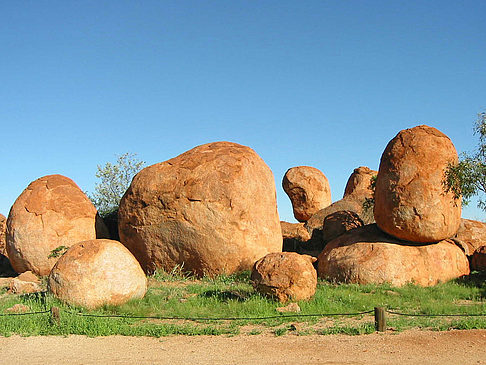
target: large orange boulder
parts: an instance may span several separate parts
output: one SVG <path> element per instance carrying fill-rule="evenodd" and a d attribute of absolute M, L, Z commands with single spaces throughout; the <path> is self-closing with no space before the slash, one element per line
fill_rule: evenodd
<path fill-rule="evenodd" d="M 317 274 L 313 264 L 317 259 L 307 255 L 301 255 L 291 252 L 284 252 L 282 253 L 270 253 L 256 262 L 252 270 L 251 278 L 254 288 L 262 294 L 276 298 L 281 302 L 285 302 L 289 300 L 293 300 L 297 301 L 310 299 L 315 293 L 317 284 Z"/>
<path fill-rule="evenodd" d="M 319 170 L 315 168 L 307 166 L 298 166 L 288 170 L 284 176 L 282 183 L 283 188 L 289 197 L 292 203 L 294 216 L 298 221 L 303 222 L 307 221 L 312 215 L 331 204 L 331 193 L 328 180 L 324 174 Z"/>
<path fill-rule="evenodd" d="M 0 215 L 0 255 L 6 255 L 6 237 L 5 239 L 6 231 L 6 218 L 1 213 Z"/>
<path fill-rule="evenodd" d="M 119 242 L 106 239 L 98 239 L 87 241 L 79 242 L 68 249 L 64 255 L 57 261 L 48 278 L 48 291 L 61 300 L 70 304 L 81 306 L 92 309 L 104 305 L 121 305 L 129 300 L 142 298 L 145 294 L 147 289 L 147 279 L 139 263 L 126 247 Z"/>
<path fill-rule="evenodd" d="M 147 167 L 137 174 L 121 201 L 119 211 L 119 230 L 121 241 L 137 258 L 146 272 L 153 272 L 157 267 L 169 271 L 177 265 L 183 265 L 183 269 L 198 275 L 215 275 L 251 269 L 254 262 L 268 253 L 282 251 L 282 233 L 277 210 L 275 184 L 272 172 L 260 157 L 248 147 L 228 142 L 217 142 L 196 147 L 170 160 Z"/>
<path fill-rule="evenodd" d="M 449 138 L 443 133 L 432 127 L 422 125 L 409 129 L 403 130 L 394 138 L 390 141 L 382 155 L 376 183 L 374 215 L 377 224 L 383 231 L 400 239 L 421 243 L 437 242 L 453 236 L 459 228 L 461 217 L 461 199 L 455 199 L 452 192 L 446 192 L 443 184 L 445 171 L 449 163 L 455 163 L 458 159 L 456 149 Z"/>
<path fill-rule="evenodd" d="M 52 251 L 62 246 L 68 247 L 80 241 L 97 238 L 97 234 L 102 235 L 106 234 L 106 229 L 94 206 L 88 198 L 72 180 L 60 175 L 50 175 L 38 179 L 31 183 L 16 200 L 10 211 L 7 221 L 7 230 L 6 239 L 8 256 L 13 268 L 19 273 L 31 271 L 38 275 L 48 275 L 58 258 L 51 255 Z"/>
<path fill-rule="evenodd" d="M 357 213 L 350 211 L 338 211 L 327 216 L 324 220 L 322 233 L 323 241 L 328 242 L 353 229 L 355 229 L 364 225 Z"/>
<path fill-rule="evenodd" d="M 461 223 L 457 232 L 453 239 L 464 248 L 466 255 L 471 256 L 476 250 L 482 246 L 486 245 L 486 223 L 478 221 L 466 219 L 461 219 Z"/>
<path fill-rule="evenodd" d="M 322 278 L 341 283 L 376 284 L 389 283 L 395 286 L 401 286 L 411 282 L 423 286 L 430 286 L 469 274 L 469 263 L 463 251 L 451 241 L 445 240 L 434 244 L 418 245 L 401 241 L 382 232 L 375 223 L 352 230 L 328 243 L 318 258 L 318 275 Z"/>
<path fill-rule="evenodd" d="M 349 178 L 346 185 L 344 194 L 343 198 L 352 195 L 360 198 L 361 200 L 373 198 L 374 192 L 372 186 L 373 181 L 377 176 L 378 172 L 364 166 L 362 166 L 355 169 Z"/>
<path fill-rule="evenodd" d="M 471 270 L 484 271 L 486 271 L 486 245 L 484 245 L 479 247 L 472 253 L 471 258 L 471 262 L 470 264 Z"/>

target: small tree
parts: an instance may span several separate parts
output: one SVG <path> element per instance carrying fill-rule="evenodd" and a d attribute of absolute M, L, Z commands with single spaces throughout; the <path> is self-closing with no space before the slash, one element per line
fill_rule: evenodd
<path fill-rule="evenodd" d="M 98 210 L 101 216 L 105 217 L 113 212 L 117 211 L 120 201 L 130 184 L 132 179 L 143 167 L 146 162 L 140 161 L 136 158 L 136 154 L 126 153 L 118 157 L 115 164 L 108 162 L 103 167 L 98 164 L 96 177 L 102 180 L 95 185 L 95 190 L 94 194 L 89 196 Z"/>
<path fill-rule="evenodd" d="M 486 212 L 486 202 L 483 197 L 486 192 L 486 112 L 478 113 L 478 119 L 475 124 L 473 133 L 479 135 L 479 143 L 476 152 L 470 155 L 465 153 L 462 154 L 458 163 L 449 165 L 446 171 L 444 184 L 446 191 L 452 191 L 456 198 L 463 197 L 463 203 L 467 204 L 473 196 L 479 195 L 478 207 Z"/>

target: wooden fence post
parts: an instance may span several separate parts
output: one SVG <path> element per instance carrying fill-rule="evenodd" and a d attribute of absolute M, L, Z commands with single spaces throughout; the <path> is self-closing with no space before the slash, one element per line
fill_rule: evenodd
<path fill-rule="evenodd" d="M 375 327 L 376 331 L 382 332 L 386 331 L 386 312 L 384 308 L 382 307 L 376 307 L 374 308 L 375 322 Z"/>
<path fill-rule="evenodd" d="M 59 326 L 60 324 L 60 311 L 58 307 L 51 307 L 51 323 Z"/>

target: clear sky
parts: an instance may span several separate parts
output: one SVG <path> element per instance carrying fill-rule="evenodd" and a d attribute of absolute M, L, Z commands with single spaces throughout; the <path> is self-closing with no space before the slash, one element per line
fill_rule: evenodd
<path fill-rule="evenodd" d="M 486 1 L 397 1 L 393 0 L 377 1 L 265 1 L 163 1 L 0 1 L 0 213 L 6 215 L 16 198 L 31 181 L 48 174 L 58 173 L 70 177 L 85 191 L 93 191 L 97 165 L 115 160 L 117 154 L 133 152 L 149 164 L 164 161 L 200 144 L 225 140 L 250 146 L 265 160 L 275 175 L 280 216 L 282 220 L 293 221 L 290 202 L 281 187 L 282 177 L 288 168 L 301 165 L 313 166 L 323 171 L 330 181 L 333 200 L 341 199 L 348 176 L 358 165 L 378 169 L 380 156 L 389 140 L 402 129 L 426 123 L 449 135 L 459 152 L 473 150 L 477 142 L 471 133 L 477 112 L 486 110 Z M 472 205 L 462 211 L 465 217 L 482 220 L 484 214 Z"/>

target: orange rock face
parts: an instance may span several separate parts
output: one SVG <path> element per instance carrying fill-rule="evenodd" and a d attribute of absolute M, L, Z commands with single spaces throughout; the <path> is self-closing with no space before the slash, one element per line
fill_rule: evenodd
<path fill-rule="evenodd" d="M 259 156 L 248 147 L 228 142 L 216 142 L 197 147 L 165 162 L 149 166 L 136 175 L 121 202 L 119 212 L 119 230 L 121 241 L 137 258 L 146 272 L 153 272 L 157 267 L 169 271 L 177 265 L 183 265 L 183 269 L 199 275 L 216 275 L 250 269 L 256 260 L 271 252 L 279 252 L 282 248 L 282 234 L 277 210 L 275 184 L 272 172 Z"/>
<path fill-rule="evenodd" d="M 481 222 L 473 220 L 465 219 L 461 219 L 461 223 L 458 230 L 456 235 L 452 238 L 456 241 L 458 241 L 464 249 L 466 253 L 466 255 L 471 256 L 474 252 L 474 251 L 482 246 L 486 245 L 486 223 Z"/>
<path fill-rule="evenodd" d="M 444 173 L 449 163 L 457 161 L 458 157 L 454 146 L 447 136 L 434 128 L 423 125 L 414 128 L 403 130 L 393 139 L 388 144 L 381 158 L 380 166 L 376 184 L 374 215 L 377 224 L 384 231 L 400 239 L 420 243 L 437 242 L 451 237 L 457 232 L 461 217 L 461 203 L 459 199 L 455 200 L 452 192 L 446 193 L 443 185 Z"/>
<path fill-rule="evenodd" d="M 322 235 L 324 242 L 328 242 L 353 229 L 363 226 L 363 222 L 360 218 L 357 213 L 350 211 L 339 211 L 329 215 L 324 219 Z"/>
<path fill-rule="evenodd" d="M 77 305 L 89 308 L 94 308 L 104 305 L 120 305 L 129 300 L 141 298 L 145 295 L 147 287 L 147 279 L 137 260 L 120 242 L 104 239 L 93 240 L 80 242 L 71 247 L 58 261 L 53 268 L 48 279 L 48 290 L 59 299 L 73 305 Z"/>
<path fill-rule="evenodd" d="M 344 283 L 375 284 L 389 283 L 395 286 L 401 286 L 411 282 L 423 286 L 430 286 L 469 274 L 469 263 L 463 251 L 451 241 L 445 240 L 435 244 L 415 245 L 398 240 L 387 235 L 380 231 L 376 225 L 372 224 L 352 230 L 328 243 L 318 258 L 318 276 L 332 281 Z"/>
<path fill-rule="evenodd" d="M 298 221 L 303 222 L 307 221 L 312 215 L 331 204 L 331 193 L 328 180 L 324 174 L 319 170 L 315 168 L 307 166 L 299 166 L 291 168 L 287 171 L 283 179 L 282 184 L 284 190 L 289 197 L 292 203 L 294 216 Z"/>
<path fill-rule="evenodd" d="M 49 257 L 52 251 L 61 246 L 69 247 L 79 241 L 96 238 L 98 232 L 105 230 L 95 208 L 89 199 L 71 179 L 60 175 L 49 175 L 36 180 L 27 187 L 17 199 L 11 209 L 7 222 L 7 230 L 6 239 L 8 256 L 13 268 L 19 273 L 30 270 L 38 275 L 47 275 L 59 257 Z"/>
<path fill-rule="evenodd" d="M 5 236 L 6 228 L 6 218 L 1 213 L 0 215 L 0 255 L 6 255 L 6 240 Z"/>
<path fill-rule="evenodd" d="M 355 169 L 348 180 L 345 190 L 343 198 L 349 195 L 353 195 L 359 197 L 359 199 L 363 200 L 367 198 L 373 198 L 373 191 L 371 187 L 372 179 L 377 176 L 378 172 L 370 169 L 367 167 L 362 166 Z"/>
<path fill-rule="evenodd" d="M 486 245 L 477 248 L 473 253 L 471 259 L 471 270 L 484 271 L 486 271 Z"/>
<path fill-rule="evenodd" d="M 317 282 L 317 273 L 313 266 L 316 258 L 306 255 L 301 255 L 291 252 L 284 252 L 282 253 L 272 253 L 267 255 L 256 262 L 252 271 L 251 278 L 253 285 L 257 291 L 265 295 L 276 297 L 281 302 L 285 302 L 289 300 L 306 300 L 311 298 L 315 293 Z"/>

